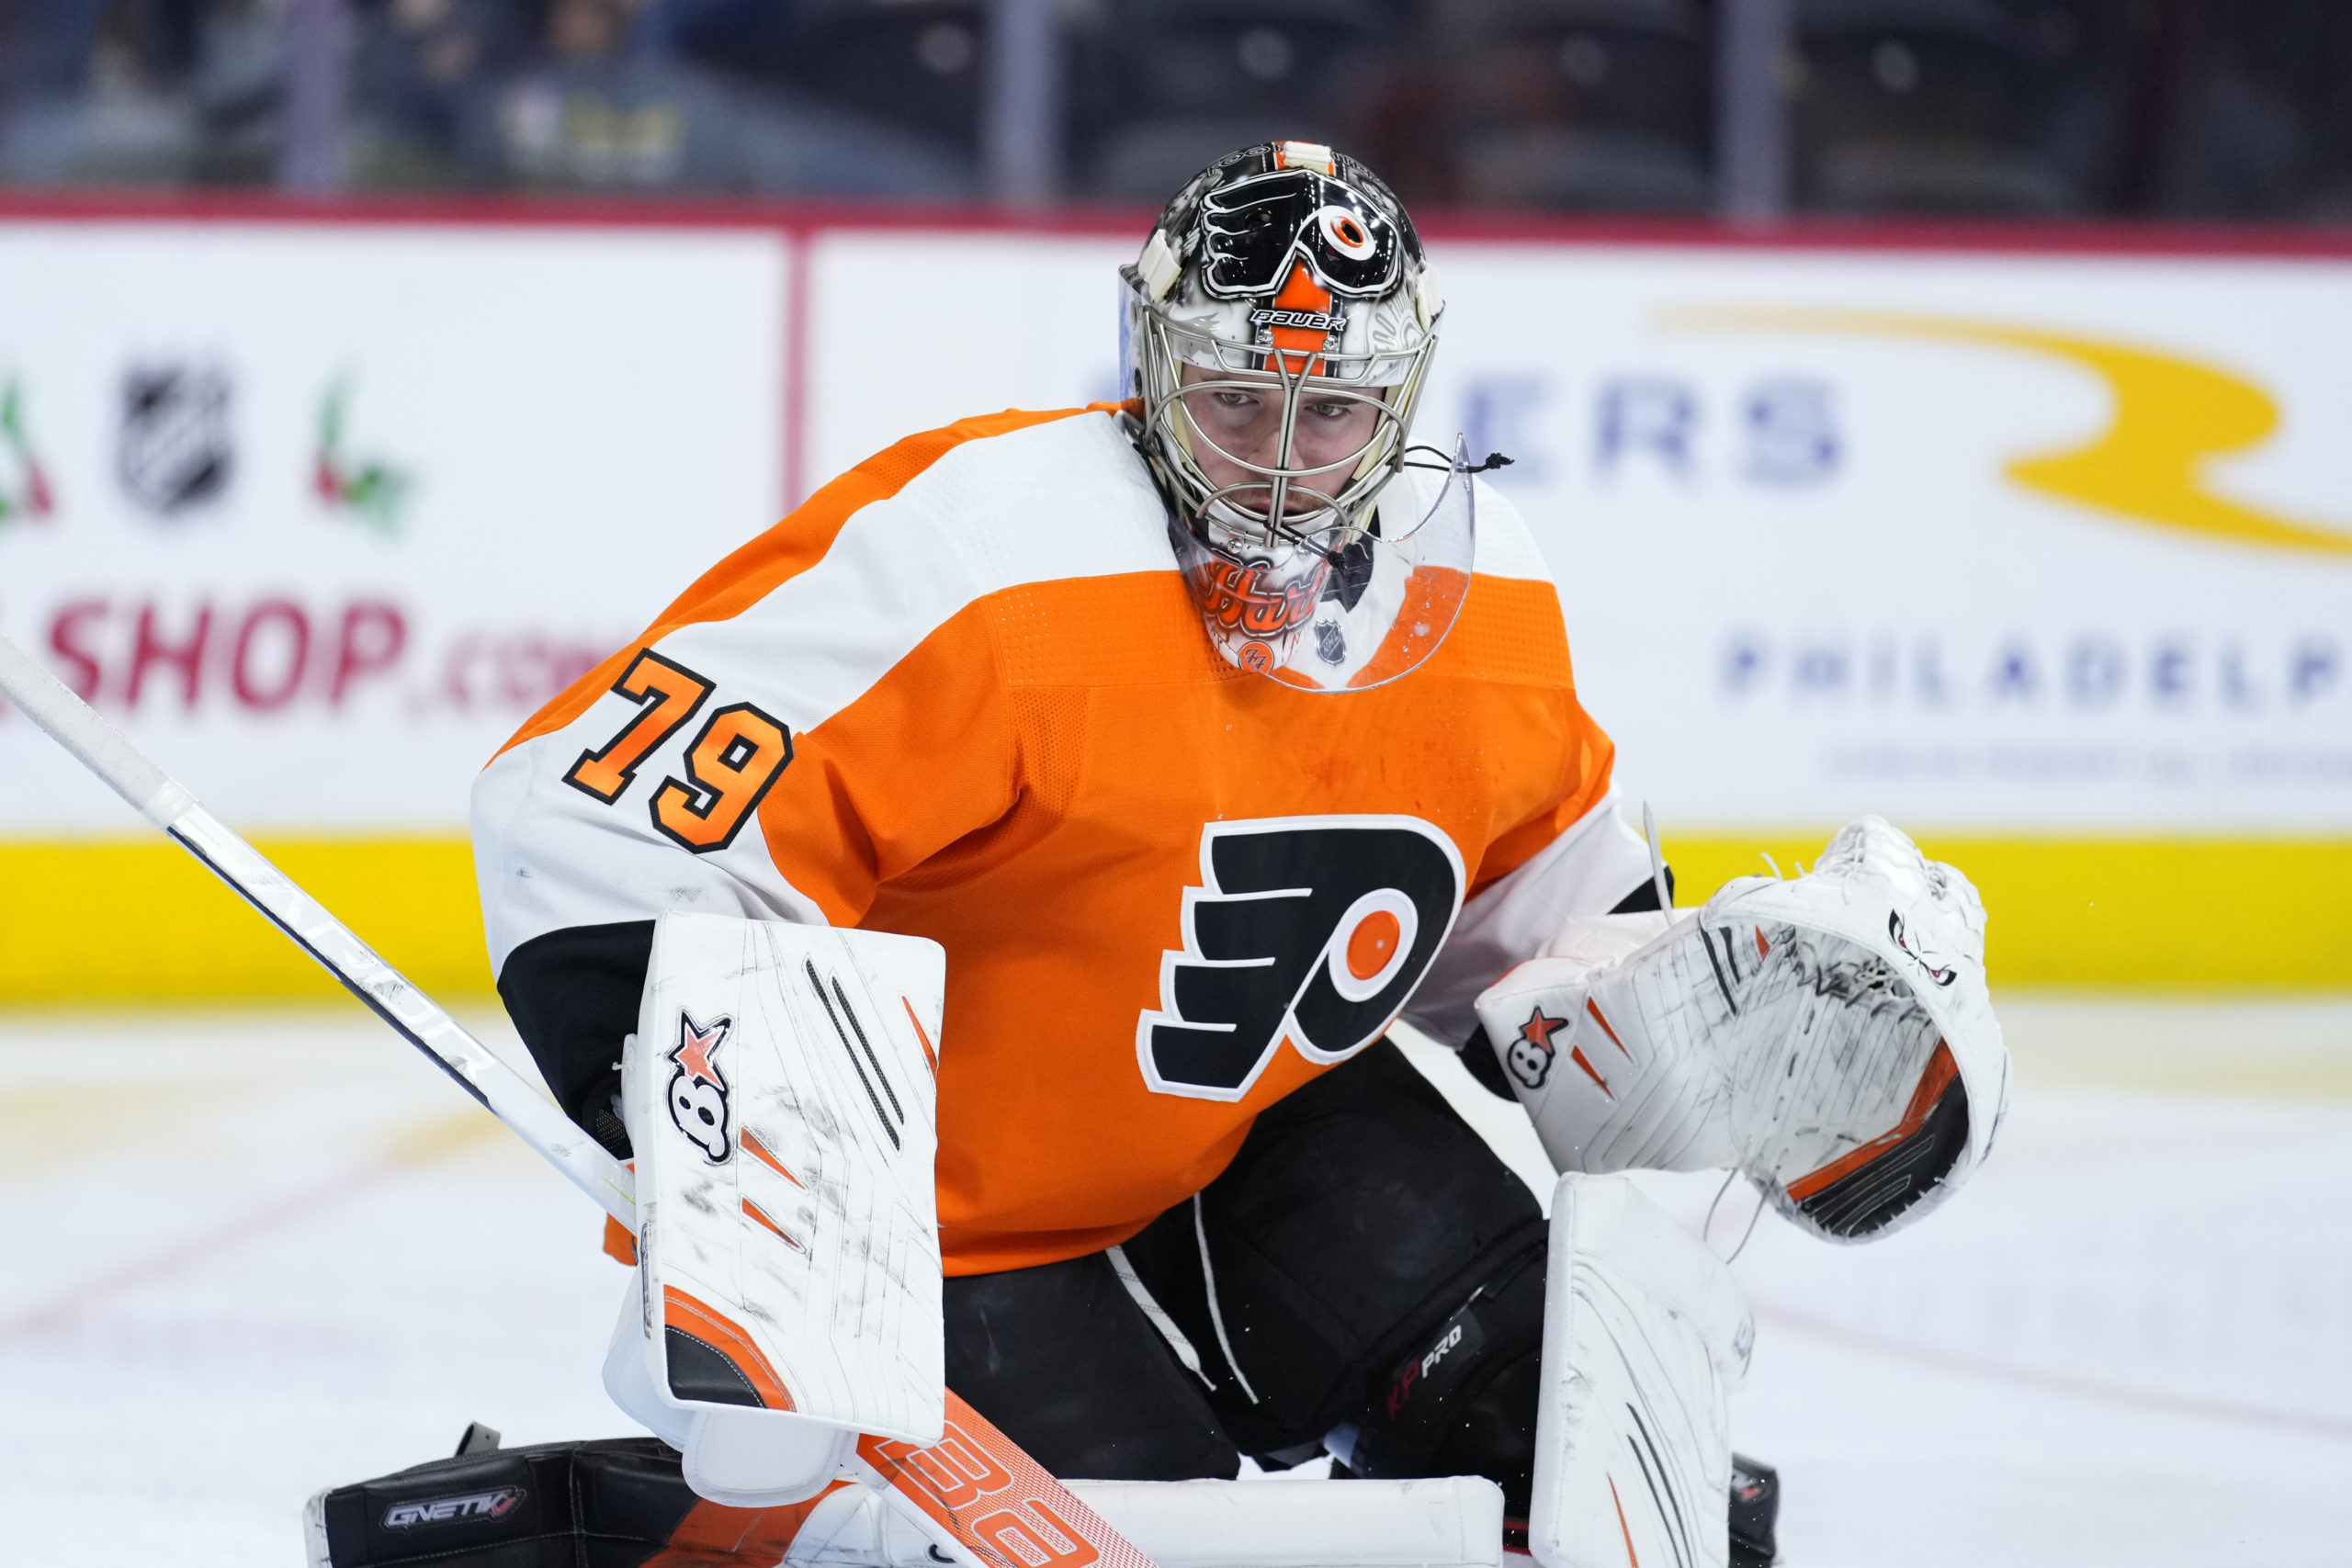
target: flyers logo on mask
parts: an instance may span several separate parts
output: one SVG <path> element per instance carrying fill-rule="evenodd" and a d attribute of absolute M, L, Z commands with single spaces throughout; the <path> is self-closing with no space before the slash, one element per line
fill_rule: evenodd
<path fill-rule="evenodd" d="M 1442 830 L 1406 816 L 1333 816 L 1211 823 L 1203 829 L 1202 884 L 1182 894 L 1182 951 L 1162 953 L 1159 1008 L 1140 1014 L 1136 1040 L 1142 1076 L 1154 1092 L 1229 1101 L 1242 1099 L 1286 1040 L 1312 1063 L 1333 1064 L 1368 1046 L 1393 1022 L 1442 947 L 1461 904 L 1465 878 L 1459 852 Z"/>

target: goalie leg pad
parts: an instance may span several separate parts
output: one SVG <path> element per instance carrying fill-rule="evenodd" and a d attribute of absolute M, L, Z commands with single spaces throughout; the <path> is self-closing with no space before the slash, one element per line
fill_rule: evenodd
<path fill-rule="evenodd" d="M 636 1568 L 659 1561 L 729 1562 L 778 1564 L 804 1536 L 820 1540 L 865 1493 L 841 1483 L 818 1502 L 762 1510 L 735 1509 L 702 1500 L 684 1483 L 678 1454 L 652 1438 L 628 1438 L 538 1445 L 427 1462 L 379 1479 L 331 1489 L 311 1498 L 304 1516 L 311 1568 L 555 1568 L 590 1561 L 605 1568 Z"/>
<path fill-rule="evenodd" d="M 1743 1381 L 1753 1339 L 1753 1322 L 1728 1269 L 1639 1192 L 1628 1177 L 1564 1174 L 1555 1193 L 1534 1488 L 1529 1523 L 1529 1551 L 1544 1568 L 1616 1568 L 1626 1561 L 1724 1568 L 1730 1553 L 1728 1393 Z"/>
<path fill-rule="evenodd" d="M 747 1507 L 790 1502 L 823 1486 L 857 1432 L 927 1445 L 940 1439 L 945 1418 L 940 1265 L 933 1185 L 935 1074 L 944 960 L 936 943 L 894 935 L 673 912 L 658 920 L 638 1031 L 623 1050 L 623 1111 L 637 1160 L 639 1289 L 607 1357 L 607 1386 L 618 1404 L 684 1450 L 686 1479 L 706 1497 Z"/>
<path fill-rule="evenodd" d="M 684 1483 L 677 1455 L 649 1438 L 551 1444 L 438 1461 L 314 1495 L 304 1513 L 310 1568 L 940 1568 L 930 1540 L 866 1485 L 842 1482 L 811 1503 L 755 1511 L 700 1501 Z M 1256 1482 L 1072 1483 L 1071 1493 L 1167 1568 L 1499 1568 L 1504 1524 L 1499 1493 L 1483 1479 L 1452 1477 L 1406 1482 L 1266 1485 Z"/>

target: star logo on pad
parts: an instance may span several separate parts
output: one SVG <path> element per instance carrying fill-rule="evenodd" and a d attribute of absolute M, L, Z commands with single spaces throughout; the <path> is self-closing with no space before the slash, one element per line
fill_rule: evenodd
<path fill-rule="evenodd" d="M 1567 1021 L 1562 1018 L 1552 1018 L 1544 1013 L 1539 1004 L 1532 1010 L 1529 1021 L 1521 1028 L 1520 1038 L 1530 1044 L 1549 1054 L 1555 1050 L 1550 1039 L 1553 1032 L 1566 1026 Z"/>
<path fill-rule="evenodd" d="M 1547 1078 L 1557 1052 L 1550 1036 L 1567 1026 L 1567 1019 L 1546 1016 L 1538 1003 L 1532 1010 L 1530 1017 L 1504 1053 L 1504 1060 L 1511 1075 L 1530 1091 L 1540 1089 Z"/>
<path fill-rule="evenodd" d="M 664 1093 L 673 1124 L 713 1164 L 724 1163 L 730 1156 L 729 1087 L 712 1057 L 732 1030 L 732 1016 L 720 1016 L 706 1027 L 680 1010 L 678 1043 L 666 1055 L 676 1066 Z"/>
<path fill-rule="evenodd" d="M 724 1017 L 705 1029 L 681 1011 L 681 1042 L 671 1057 L 687 1077 L 707 1083 L 723 1084 L 723 1080 L 710 1059 L 711 1054 L 724 1040 L 731 1021 Z"/>

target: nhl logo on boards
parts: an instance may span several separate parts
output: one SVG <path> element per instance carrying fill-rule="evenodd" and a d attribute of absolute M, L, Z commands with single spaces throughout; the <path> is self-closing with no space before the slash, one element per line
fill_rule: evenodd
<path fill-rule="evenodd" d="M 161 517 L 170 517 L 217 499 L 225 491 L 233 468 L 230 380 L 218 367 L 175 363 L 134 367 L 124 376 L 117 460 L 118 474 L 126 494 L 141 507 Z"/>
<path fill-rule="evenodd" d="M 667 1087 L 664 1098 L 673 1122 L 713 1165 L 725 1163 L 730 1156 L 729 1085 L 712 1057 L 731 1033 L 733 1020 L 722 1015 L 707 1026 L 700 1025 L 681 1009 L 678 1043 L 666 1055 L 677 1066 Z"/>

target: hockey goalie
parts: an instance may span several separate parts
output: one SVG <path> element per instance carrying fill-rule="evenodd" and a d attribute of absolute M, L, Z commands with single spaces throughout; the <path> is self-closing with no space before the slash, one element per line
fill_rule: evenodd
<path fill-rule="evenodd" d="M 936 1442 L 946 1389 L 1057 1476 L 1116 1483 L 1228 1478 L 1329 1453 L 1340 1478 L 1481 1477 L 1545 1567 L 1770 1561 L 1770 1471 L 1734 1460 L 1730 1415 L 1753 1330 L 1725 1265 L 1641 1195 L 1637 1169 L 1740 1171 L 1794 1223 L 1833 1241 L 1862 1241 L 1926 1214 L 1985 1157 L 2007 1100 L 2007 1060 L 1983 979 L 1984 913 L 1967 881 L 1876 818 L 1849 827 L 1805 875 L 1735 881 L 1698 909 L 1668 910 L 1668 879 L 1611 793 L 1612 745 L 1578 703 L 1558 595 L 1523 523 L 1455 443 L 1414 440 L 1445 301 L 1407 213 L 1373 172 L 1322 145 L 1279 141 L 1230 154 L 1184 186 L 1125 269 L 1123 402 L 978 417 L 909 437 L 850 470 L 723 562 L 514 738 L 475 788 L 474 844 L 499 990 L 549 1087 L 579 1126 L 636 1168 L 641 1225 L 607 1245 L 632 1264 L 605 1374 L 616 1400 L 661 1439 L 537 1451 L 619 1562 L 647 1560 L 696 1505 L 795 1508 L 792 1526 L 696 1536 L 701 1562 L 898 1561 L 887 1529 L 850 1530 L 838 1462 L 858 1433 Z M 1400 1018 L 1452 1044 L 1483 1084 L 1522 1100 L 1561 1174 L 1551 1216 L 1385 1036 Z M 330 1495 L 336 1564 L 424 1561 L 424 1539 Z M 431 1542 L 435 1563 L 514 1562 L 448 1533 Z"/>

